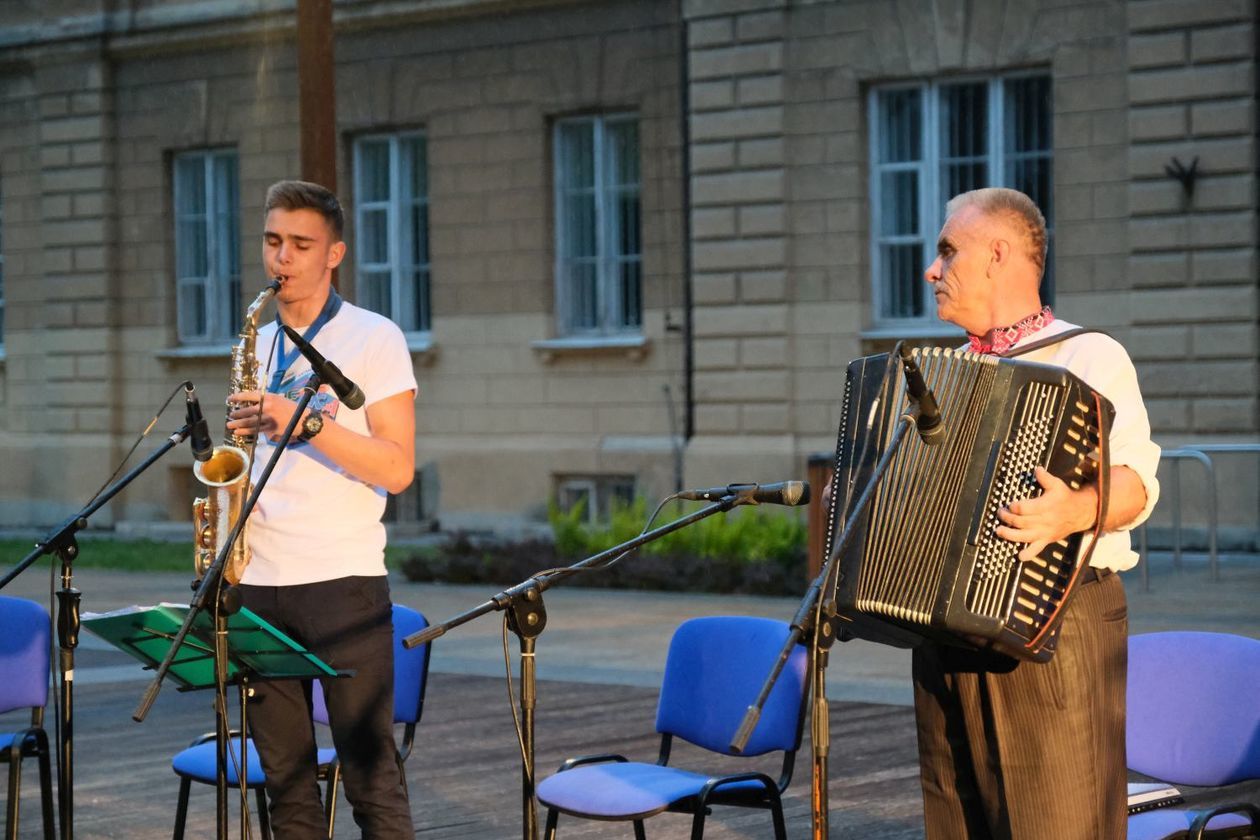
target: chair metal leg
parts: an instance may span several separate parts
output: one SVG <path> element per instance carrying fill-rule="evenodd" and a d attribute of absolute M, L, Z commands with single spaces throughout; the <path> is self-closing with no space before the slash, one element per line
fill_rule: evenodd
<path fill-rule="evenodd" d="M 707 809 L 701 806 L 696 812 L 693 818 L 693 823 L 691 835 L 691 840 L 699 840 L 703 837 L 704 823 Z"/>
<path fill-rule="evenodd" d="M 636 840 L 645 840 L 644 824 L 642 820 L 635 820 L 633 823 Z"/>
<path fill-rule="evenodd" d="M 10 840 L 17 840 L 18 824 L 18 811 L 20 791 L 21 758 L 20 749 L 20 744 L 16 738 L 14 744 L 10 750 L 9 763 L 9 774 L 6 831 L 6 837 Z"/>
<path fill-rule="evenodd" d="M 772 800 L 771 807 L 772 815 L 776 840 L 786 840 L 786 831 L 781 799 L 777 796 Z"/>
<path fill-rule="evenodd" d="M 268 805 L 264 788 L 260 787 L 256 789 L 256 799 L 259 818 L 259 827 L 262 840 L 271 840 L 271 834 Z"/>
<path fill-rule="evenodd" d="M 40 735 L 39 740 L 40 751 L 38 756 L 41 792 L 42 814 L 45 840 L 54 840 L 55 831 L 50 760 L 50 751 L 46 736 Z"/>
<path fill-rule="evenodd" d="M 544 835 L 545 840 L 555 840 L 556 831 L 558 819 L 558 812 L 553 808 L 548 808 L 545 826 Z"/>
<path fill-rule="evenodd" d="M 191 780 L 181 777 L 180 788 L 177 803 L 177 809 L 173 834 L 173 840 L 183 840 L 191 785 Z"/>

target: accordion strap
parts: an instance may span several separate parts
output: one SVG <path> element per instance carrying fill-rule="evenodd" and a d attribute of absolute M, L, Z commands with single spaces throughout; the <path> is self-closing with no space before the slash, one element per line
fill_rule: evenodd
<path fill-rule="evenodd" d="M 1013 350 L 1003 355 L 1002 358 L 1010 358 L 1018 356 L 1057 344 L 1082 334 L 1095 333 L 1110 336 L 1106 331 L 1091 328 L 1077 327 L 1059 334 L 1023 345 L 1017 347 Z"/>
<path fill-rule="evenodd" d="M 1097 507 L 1096 520 L 1089 548 L 1076 566 L 1063 598 L 1055 612 L 1036 636 L 1025 645 L 1029 650 L 1038 650 L 1052 632 L 1057 632 L 1063 613 L 1076 590 L 1082 573 L 1088 568 L 1099 539 L 1102 534 L 1107 513 L 1110 488 L 1110 478 L 1109 429 L 1099 394 L 1091 389 L 1093 395 L 1098 417 L 1099 453 L 1097 484 Z M 1081 334 L 1092 333 L 1108 334 L 1103 331 L 1087 328 L 1075 328 L 1019 348 L 1007 354 L 1006 359 L 1059 343 Z"/>

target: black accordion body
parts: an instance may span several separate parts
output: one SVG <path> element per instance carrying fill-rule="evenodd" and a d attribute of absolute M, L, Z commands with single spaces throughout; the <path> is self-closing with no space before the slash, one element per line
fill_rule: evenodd
<path fill-rule="evenodd" d="M 842 633 L 907 648 L 925 640 L 978 648 L 990 648 L 1022 659 L 1046 661 L 1053 655 L 1059 617 L 1072 588 L 1084 533 L 1048 546 L 1033 562 L 1019 561 L 1020 545 L 995 536 L 999 510 L 1015 501 L 1040 495 L 1033 468 L 1040 465 L 1075 489 L 1095 479 L 1106 458 L 1105 433 L 1115 412 L 1109 402 L 1064 368 L 936 348 L 912 351 L 941 408 L 945 435 L 940 445 L 926 446 L 911 427 L 864 511 L 860 512 L 840 557 L 836 601 Z M 881 355 L 858 359 L 848 366 L 837 449 L 827 547 L 829 557 L 855 504 L 909 405 L 898 359 Z"/>

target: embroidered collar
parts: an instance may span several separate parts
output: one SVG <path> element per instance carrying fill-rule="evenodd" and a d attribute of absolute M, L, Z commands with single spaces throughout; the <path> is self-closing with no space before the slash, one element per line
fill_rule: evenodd
<path fill-rule="evenodd" d="M 993 342 L 989 343 L 979 336 L 969 335 L 969 350 L 972 352 L 997 355 L 1004 355 L 1018 342 L 1051 324 L 1055 319 L 1050 306 L 1045 306 L 1039 311 L 1007 327 L 993 330 Z"/>

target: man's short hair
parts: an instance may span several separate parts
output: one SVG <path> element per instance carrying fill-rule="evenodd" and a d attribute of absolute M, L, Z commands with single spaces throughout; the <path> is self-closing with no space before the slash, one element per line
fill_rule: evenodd
<path fill-rule="evenodd" d="M 320 185 L 310 182 L 298 180 L 284 180 L 273 184 L 267 191 L 264 209 L 264 215 L 277 208 L 287 210 L 311 209 L 319 213 L 326 221 L 334 235 L 334 241 L 340 241 L 343 235 L 344 215 L 341 205 L 335 194 Z"/>
<path fill-rule="evenodd" d="M 1024 235 L 1027 255 L 1037 268 L 1039 275 L 1044 273 L 1047 248 L 1046 222 L 1044 216 L 1033 200 L 1024 193 L 1013 189 L 998 187 L 989 187 L 962 193 L 951 199 L 946 206 L 946 218 L 966 207 L 974 207 L 987 216 L 1001 217 Z"/>

